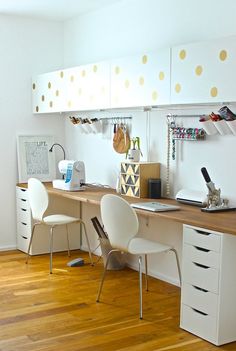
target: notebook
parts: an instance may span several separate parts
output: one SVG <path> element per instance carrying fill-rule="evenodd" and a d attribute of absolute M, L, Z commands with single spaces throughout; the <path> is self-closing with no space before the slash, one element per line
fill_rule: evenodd
<path fill-rule="evenodd" d="M 180 208 L 179 206 L 173 205 L 165 204 L 158 202 L 140 202 L 131 204 L 130 205 L 134 208 L 150 211 L 155 212 L 168 211 L 179 210 Z"/>

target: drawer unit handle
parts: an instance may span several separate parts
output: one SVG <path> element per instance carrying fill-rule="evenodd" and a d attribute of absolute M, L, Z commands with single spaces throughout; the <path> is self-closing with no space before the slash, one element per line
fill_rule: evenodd
<path fill-rule="evenodd" d="M 23 211 L 28 211 L 26 209 L 22 208 L 20 209 Z"/>
<path fill-rule="evenodd" d="M 26 202 L 26 199 L 21 199 L 21 201 Z"/>
<path fill-rule="evenodd" d="M 193 288 L 195 288 L 195 289 L 206 293 L 209 292 L 208 290 L 201 288 L 197 286 L 194 286 L 193 284 Z"/>
<path fill-rule="evenodd" d="M 25 189 L 20 188 L 20 191 L 25 192 L 27 190 Z"/>
<path fill-rule="evenodd" d="M 205 265 L 194 262 L 192 263 L 199 267 L 206 269 L 209 269 L 210 267 Z"/>
<path fill-rule="evenodd" d="M 200 251 L 206 252 L 210 252 L 210 250 L 208 249 L 203 248 L 196 246 L 194 246 L 194 248 Z"/>
<path fill-rule="evenodd" d="M 207 316 L 208 314 L 198 310 L 194 308 L 192 308 L 192 310 L 202 315 Z"/>
<path fill-rule="evenodd" d="M 211 233 L 199 230 L 196 230 L 197 233 L 204 235 L 211 235 Z"/>
<path fill-rule="evenodd" d="M 26 226 L 28 224 L 24 222 L 22 222 L 20 223 Z"/>
<path fill-rule="evenodd" d="M 26 240 L 28 239 L 28 238 L 24 236 L 21 237 Z"/>

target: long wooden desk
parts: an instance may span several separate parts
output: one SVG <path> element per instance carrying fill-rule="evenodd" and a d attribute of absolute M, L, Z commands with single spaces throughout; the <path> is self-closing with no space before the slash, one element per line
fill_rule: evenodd
<path fill-rule="evenodd" d="M 170 220 L 199 227 L 224 233 L 236 235 L 236 211 L 223 212 L 217 213 L 209 213 L 201 212 L 199 207 L 177 203 L 175 200 L 169 199 L 158 199 L 159 202 L 181 206 L 179 211 L 159 212 L 154 213 L 149 211 L 140 210 L 136 210 L 138 214 L 150 217 L 159 217 Z M 53 188 L 51 183 L 44 183 L 47 189 L 49 194 L 63 198 L 66 198 L 84 203 L 99 205 L 103 195 L 110 193 L 116 194 L 114 190 L 95 187 L 88 187 L 85 191 L 69 192 Z M 136 198 L 123 196 L 130 203 L 134 202 L 145 201 L 145 199 L 140 200 Z M 27 187 L 27 184 L 17 184 L 21 187 Z M 146 201 L 150 201 L 150 199 L 146 199 Z"/>

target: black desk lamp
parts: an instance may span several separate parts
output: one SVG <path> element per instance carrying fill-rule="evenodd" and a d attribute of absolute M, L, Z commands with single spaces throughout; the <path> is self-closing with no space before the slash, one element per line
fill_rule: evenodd
<path fill-rule="evenodd" d="M 63 153 L 63 159 L 65 160 L 66 159 L 65 150 L 62 145 L 58 143 L 54 143 L 49 150 L 49 152 L 52 152 L 55 145 L 56 146 L 57 145 L 58 146 L 62 149 Z M 64 173 L 62 176 L 62 179 L 64 179 Z"/>

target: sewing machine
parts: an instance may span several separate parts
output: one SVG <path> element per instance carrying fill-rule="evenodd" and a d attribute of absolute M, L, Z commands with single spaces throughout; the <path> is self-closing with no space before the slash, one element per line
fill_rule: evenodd
<path fill-rule="evenodd" d="M 85 178 L 85 167 L 83 162 L 81 161 L 67 160 L 63 160 L 59 162 L 58 167 L 61 174 L 65 175 L 63 179 L 59 179 L 53 180 L 53 187 L 59 189 L 69 191 L 79 191 L 84 190 Z"/>

